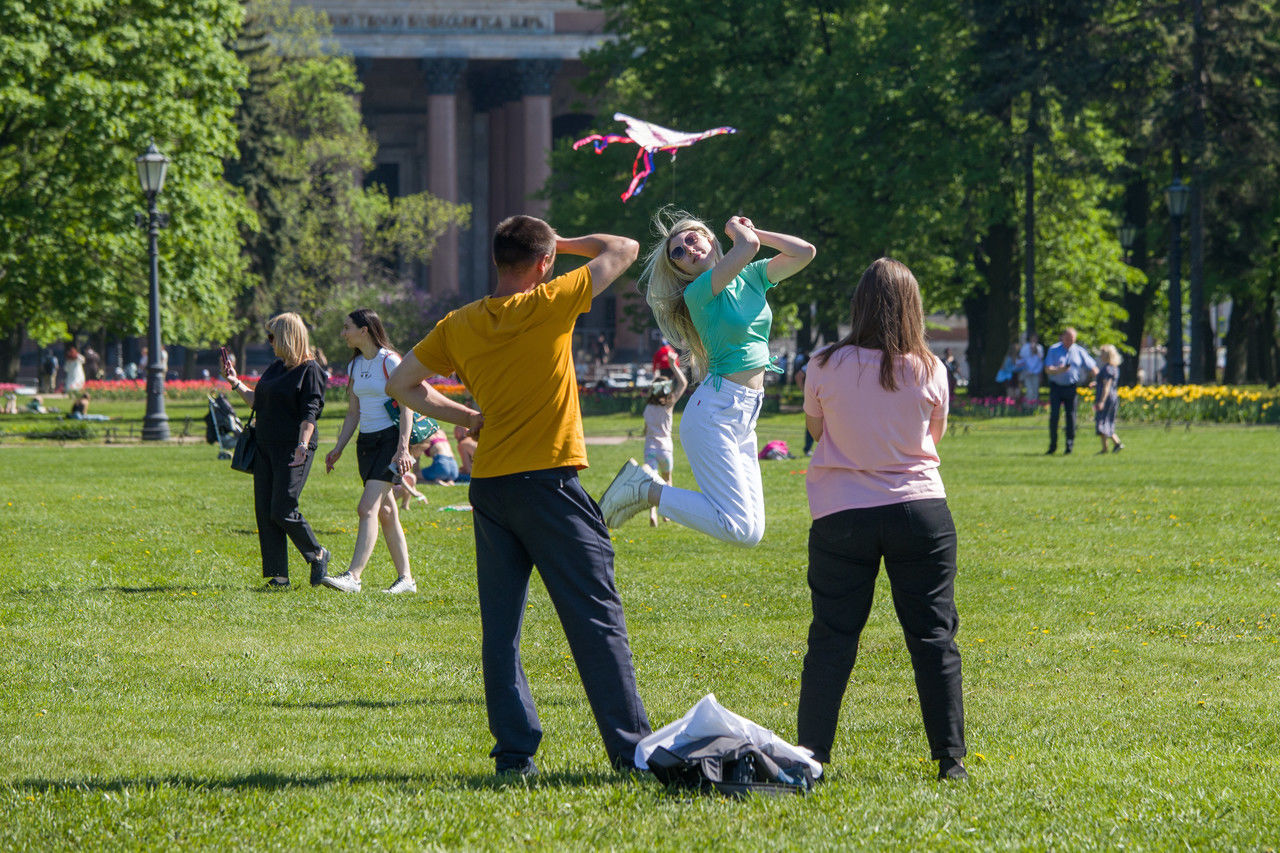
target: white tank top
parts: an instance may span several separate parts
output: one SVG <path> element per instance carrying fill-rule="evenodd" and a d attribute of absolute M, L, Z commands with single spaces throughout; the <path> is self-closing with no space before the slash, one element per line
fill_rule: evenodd
<path fill-rule="evenodd" d="M 360 412 L 359 431 L 363 433 L 379 432 L 394 425 L 384 405 L 389 398 L 385 390 L 386 378 L 402 360 L 399 356 L 383 347 L 371 360 L 358 355 L 352 362 L 349 375 L 350 387 L 358 399 Z"/>

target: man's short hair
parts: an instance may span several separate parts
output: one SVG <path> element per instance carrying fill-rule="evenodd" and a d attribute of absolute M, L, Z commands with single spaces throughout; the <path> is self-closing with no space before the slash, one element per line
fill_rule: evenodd
<path fill-rule="evenodd" d="M 528 215 L 515 215 L 500 222 L 495 230 L 493 240 L 493 257 L 495 265 L 500 269 L 522 269 L 535 263 L 545 256 L 555 254 L 556 238 L 554 230 L 543 220 Z"/>

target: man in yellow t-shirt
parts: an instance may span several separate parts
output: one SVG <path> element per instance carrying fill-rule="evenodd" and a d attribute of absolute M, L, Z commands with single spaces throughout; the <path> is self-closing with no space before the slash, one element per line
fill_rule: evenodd
<path fill-rule="evenodd" d="M 638 691 L 621 602 L 614 583 L 613 550 L 599 507 L 581 486 L 576 472 L 587 464 L 571 347 L 575 319 L 636 260 L 639 245 L 629 238 L 600 234 L 562 239 L 541 219 L 517 215 L 498 224 L 492 243 L 498 282 L 493 294 L 450 313 L 420 342 L 388 378 L 387 391 L 415 411 L 428 404 L 423 382 L 429 375 L 455 373 L 475 398 L 484 420 L 474 457 L 469 496 L 473 510 L 482 637 L 482 665 L 489 725 L 496 742 L 491 753 L 498 772 L 537 773 L 533 759 L 543 732 L 519 657 L 519 641 L 532 568 L 536 566 L 560 618 L 612 765 L 620 770 L 633 767 L 635 745 L 651 731 Z M 586 265 L 547 281 L 557 253 L 589 257 Z"/>

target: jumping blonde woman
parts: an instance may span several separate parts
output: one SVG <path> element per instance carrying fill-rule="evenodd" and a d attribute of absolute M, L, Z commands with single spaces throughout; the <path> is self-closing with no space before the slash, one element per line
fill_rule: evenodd
<path fill-rule="evenodd" d="M 602 496 L 600 506 L 609 526 L 615 528 L 648 507 L 656 507 L 661 515 L 722 540 L 749 548 L 759 543 L 764 531 L 765 516 L 755 428 L 763 399 L 764 373 L 781 371 L 773 364 L 768 347 L 773 316 L 765 295 L 768 289 L 802 270 L 815 258 L 816 248 L 800 238 L 759 229 L 746 217 L 730 217 L 723 230 L 733 244 L 726 254 L 707 224 L 682 211 L 663 209 L 653 221 L 659 238 L 647 256 L 643 275 L 649 303 L 664 337 L 684 354 L 699 385 L 686 406 L 680 425 L 681 441 L 700 492 L 667 486 L 651 468 L 629 460 Z M 779 252 L 769 259 L 752 260 L 763 246 Z"/>

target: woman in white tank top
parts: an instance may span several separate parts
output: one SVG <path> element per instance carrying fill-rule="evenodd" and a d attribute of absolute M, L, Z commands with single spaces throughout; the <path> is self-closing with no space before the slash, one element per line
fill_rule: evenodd
<path fill-rule="evenodd" d="M 401 418 L 398 426 L 393 422 L 386 404 L 390 398 L 385 389 L 386 379 L 400 362 L 400 356 L 391 348 L 384 328 L 376 313 L 368 309 L 357 309 L 344 319 L 341 336 L 356 354 L 349 366 L 348 407 L 335 447 L 326 456 L 326 472 L 331 472 L 358 426 L 357 459 L 364 490 L 358 508 L 357 537 L 349 569 L 341 575 L 325 577 L 323 584 L 339 591 L 356 592 L 361 591 L 361 576 L 372 554 L 380 524 L 398 579 L 384 591 L 394 594 L 416 592 L 416 584 L 411 573 L 406 541 L 391 488 L 414 464 L 408 450 L 412 418 Z"/>

